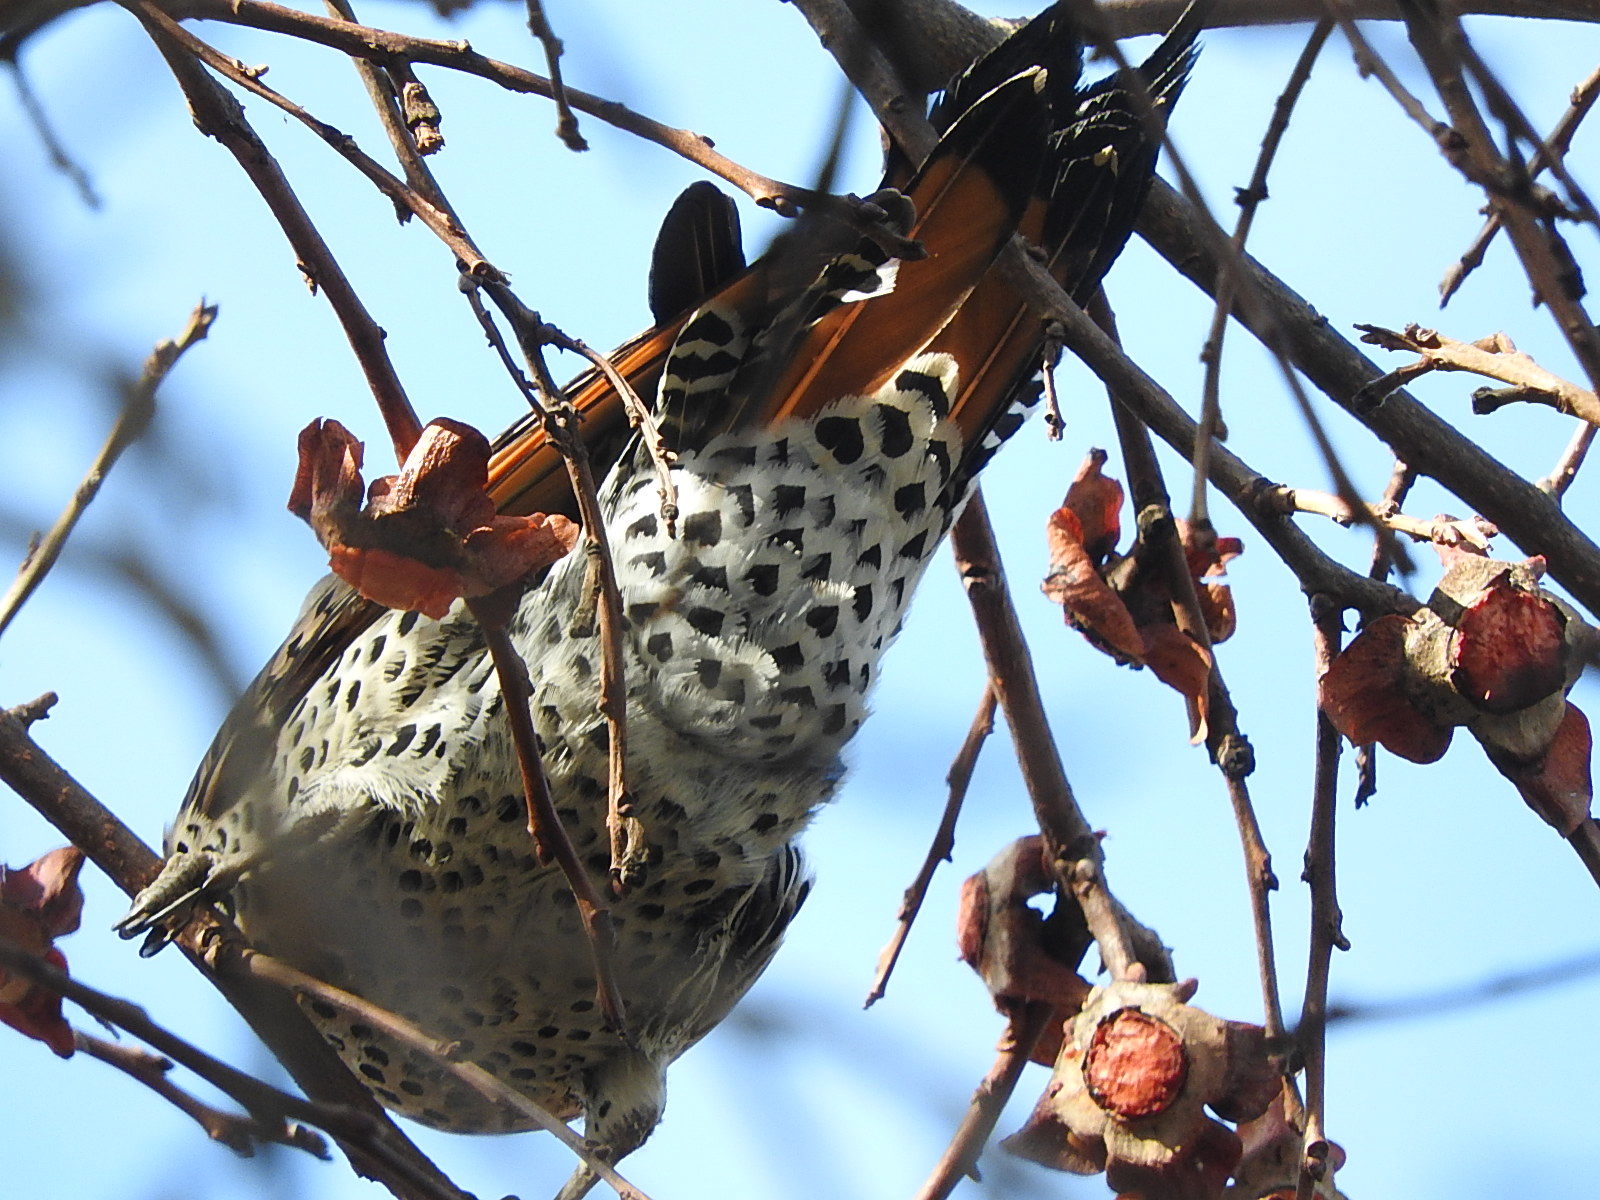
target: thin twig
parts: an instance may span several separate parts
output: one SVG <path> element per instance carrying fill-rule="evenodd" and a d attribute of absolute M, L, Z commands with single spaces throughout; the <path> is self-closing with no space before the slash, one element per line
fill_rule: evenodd
<path fill-rule="evenodd" d="M 33 127 L 53 166 L 71 182 L 84 206 L 97 211 L 102 205 L 87 170 L 73 158 L 61 140 L 43 106 L 34 92 L 20 61 L 15 55 L 6 55 L 7 64 L 10 68 L 19 102 L 28 121 Z"/>
<path fill-rule="evenodd" d="M 0 635 L 6 629 L 58 559 L 65 544 L 90 502 L 97 494 L 108 472 L 128 447 L 141 436 L 155 415 L 155 392 L 182 354 L 206 335 L 217 314 L 217 307 L 201 303 L 195 307 L 178 339 L 160 341 L 145 362 L 139 379 L 129 388 L 115 425 L 70 501 L 37 548 L 30 553 L 0 603 Z"/>
<path fill-rule="evenodd" d="M 621 373 L 609 357 L 594 350 L 581 340 L 571 337 L 552 325 L 543 322 L 540 332 L 546 343 L 581 355 L 605 376 L 622 400 L 631 427 L 641 430 L 641 443 L 649 456 L 656 475 L 663 527 L 668 538 L 676 536 L 676 524 L 679 514 L 676 487 L 670 472 L 676 460 L 649 405 L 644 401 L 627 377 Z"/>
<path fill-rule="evenodd" d="M 1158 935 L 1140 923 L 1105 892 L 1100 841 L 1076 801 L 1066 777 L 1042 701 L 1028 648 L 1001 569 L 998 549 L 981 495 L 976 490 L 952 529 L 951 545 L 975 620 L 994 689 L 1010 729 L 1017 758 L 1057 879 L 1064 893 L 1102 902 L 1084 910 L 1089 931 L 1106 955 L 1116 954 L 1107 947 L 1127 947 L 1121 956 L 1138 963 L 1152 981 L 1169 981 L 1174 977 L 1171 960 Z"/>
<path fill-rule="evenodd" d="M 605 552 L 604 529 L 586 456 L 573 426 L 557 423 L 546 398 L 561 395 L 545 367 L 535 342 L 523 344 L 524 354 L 542 376 L 543 392 L 524 375 L 470 282 L 463 277 L 466 296 L 492 348 L 549 436 L 563 454 L 577 497 L 585 531 L 585 552 L 596 580 L 609 579 L 615 606 L 601 609 L 602 670 L 599 703 L 608 727 L 609 793 L 607 823 L 613 839 L 613 878 L 617 880 L 618 825 L 627 820 L 639 841 L 620 847 L 626 855 L 642 842 L 642 830 L 624 800 L 626 690 L 621 684 L 620 619 L 606 620 L 611 612 L 620 618 L 620 599 L 607 555 L 601 563 L 597 551 Z M 619 1031 L 626 1029 L 625 1005 L 615 979 L 611 956 L 613 932 L 610 914 L 581 863 L 550 797 L 540 759 L 538 739 L 531 720 L 532 687 L 525 664 L 503 628 L 510 613 L 485 612 L 479 618 L 487 633 L 493 625 L 496 633 L 489 644 L 507 696 L 507 706 L 524 781 L 530 832 L 543 857 L 555 859 L 573 891 L 595 969 L 596 999 L 609 1024 Z M 544 325 L 509 295 L 497 296 L 503 310 L 528 318 L 515 323 L 519 336 L 528 328 L 536 331 Z M 581 481 L 588 480 L 587 503 Z"/>
<path fill-rule="evenodd" d="M 1466 985 L 1368 1001 L 1351 1000 L 1329 1002 L 1326 1015 L 1328 1024 L 1349 1024 L 1413 1018 L 1434 1019 L 1463 1010 L 1502 1004 L 1511 997 L 1565 986 L 1600 974 L 1600 951 L 1591 951 L 1564 959 L 1504 973 Z"/>
<path fill-rule="evenodd" d="M 244 116 L 238 101 L 221 88 L 169 27 L 174 23 L 149 0 L 123 0 L 149 33 L 182 87 L 198 129 L 222 143 L 235 157 L 280 224 L 309 283 L 327 295 L 381 411 L 399 462 L 404 462 L 421 434 L 421 426 L 384 346 L 385 334 L 361 301 L 277 164 Z"/>
<path fill-rule="evenodd" d="M 1330 476 L 1335 490 L 1357 507 L 1358 493 L 1295 367 L 1275 314 L 1243 266 L 1244 254 L 1224 231 L 1209 207 L 1183 155 L 1178 150 L 1145 85 L 1106 26 L 1094 0 L 1073 0 L 1075 15 L 1089 42 L 1118 68 L 1141 119 L 1159 140 L 1167 163 L 1178 180 L 1179 190 L 1192 206 L 1196 219 L 1192 228 L 1198 238 L 1212 248 L 1223 265 L 1218 290 L 1221 294 L 1230 278 L 1238 281 L 1238 308 L 1257 312 L 1267 333 L 1261 342 L 1273 357 L 1284 384 Z"/>
<path fill-rule="evenodd" d="M 1418 541 L 1442 545 L 1465 545 L 1487 553 L 1491 539 L 1500 532 L 1493 524 L 1477 517 L 1465 519 L 1446 518 L 1424 519 L 1389 510 L 1383 503 L 1365 506 L 1367 523 L 1374 523 Z M 1325 516 L 1339 524 L 1349 526 L 1358 520 L 1343 500 L 1329 493 L 1279 485 L 1266 490 L 1261 495 L 1262 503 L 1285 513 L 1302 512 Z"/>
<path fill-rule="evenodd" d="M 1043 385 L 1044 416 L 1047 438 L 1052 441 L 1061 440 L 1065 427 L 1057 389 L 1056 370 L 1059 364 L 1062 347 L 1060 328 L 1053 322 L 1047 323 L 1042 354 L 1042 366 L 1041 377 Z"/>
<path fill-rule="evenodd" d="M 1581 302 L 1582 284 L 1572 253 L 1557 230 L 1549 205 L 1536 195 L 1525 169 L 1502 154 L 1462 70 L 1465 65 L 1503 121 L 1516 122 L 1525 138 L 1537 141 L 1496 81 L 1481 65 L 1453 11 L 1430 0 L 1399 0 L 1411 41 L 1445 104 L 1451 124 L 1435 132 L 1435 140 L 1448 163 L 1484 190 L 1492 210 L 1500 212 L 1509 236 L 1536 296 L 1548 309 L 1585 372 L 1591 388 L 1600 388 L 1600 334 Z M 1587 211 L 1587 202 L 1568 180 L 1569 200 Z M 1560 175 L 1564 168 L 1554 159 L 1550 168 Z"/>
<path fill-rule="evenodd" d="M 576 413 L 549 371 L 542 351 L 548 326 L 537 314 L 527 309 L 502 289 L 493 288 L 489 291 L 511 323 L 524 357 L 533 371 L 545 429 L 565 461 L 584 533 L 585 549 L 593 579 L 602 656 L 599 707 L 608 728 L 608 787 L 607 824 L 611 855 L 610 872 L 613 889 L 619 893 L 636 883 L 644 863 L 645 843 L 643 827 L 634 810 L 627 783 L 626 684 L 622 644 L 622 603 L 604 519 L 589 457 L 580 435 Z"/>
<path fill-rule="evenodd" d="M 313 1122 L 334 1136 L 358 1173 L 384 1183 L 399 1200 L 467 1200 L 463 1194 L 398 1129 L 289 998 L 252 980 L 218 976 L 208 968 L 199 951 L 201 944 L 231 934 L 209 910 L 200 910 L 178 934 L 178 945 L 247 1021 L 316 1104 L 321 1116 Z M 129 829 L 32 740 L 29 730 L 57 700 L 51 693 L 0 714 L 0 778 L 84 853 L 130 897 L 155 879 L 161 860 Z"/>
<path fill-rule="evenodd" d="M 564 48 L 560 39 L 554 34 L 544 11 L 542 0 L 524 0 L 527 11 L 527 24 L 531 34 L 541 43 L 545 53 L 553 99 L 559 114 L 555 134 L 569 150 L 584 151 L 589 148 L 579 129 L 577 119 L 572 110 L 561 74 L 560 61 Z"/>
<path fill-rule="evenodd" d="M 477 53 L 467 42 L 416 37 L 295 10 L 266 0 L 185 0 L 185 15 L 285 34 L 380 63 L 396 58 L 443 67 L 483 78 L 511 91 L 554 98 L 550 79 Z M 618 103 L 568 87 L 564 91 L 573 108 L 676 153 L 745 192 L 756 204 L 790 217 L 805 209 L 835 217 L 900 257 L 916 256 L 919 247 L 889 227 L 880 209 L 851 197 L 830 196 L 773 179 L 722 156 L 704 136 L 657 122 Z M 127 3 L 144 3 L 148 0 L 123 0 Z"/>
<path fill-rule="evenodd" d="M 1572 440 L 1549 475 L 1539 481 L 1538 486 L 1559 501 L 1574 481 L 1600 428 L 1587 422 L 1581 422 L 1575 431 Z"/>
<path fill-rule="evenodd" d="M 1559 156 L 1565 155 L 1579 126 L 1600 96 L 1600 68 L 1596 68 L 1572 91 L 1568 108 L 1528 165 L 1529 176 L 1534 179 L 1548 166 L 1547 153 Z M 1440 308 L 1445 307 L 1470 274 L 1482 263 L 1488 248 L 1504 223 L 1498 212 L 1491 212 L 1473 242 L 1440 281 Z"/>
<path fill-rule="evenodd" d="M 356 168 L 366 178 L 402 212 L 414 215 L 452 251 L 464 272 L 484 280 L 503 280 L 504 276 L 463 233 L 453 213 L 434 202 L 433 196 L 392 174 L 357 145 L 352 137 L 320 119 L 261 81 L 259 70 L 246 66 L 205 43 L 151 4 L 142 4 L 140 13 L 202 62 L 238 86 L 267 101 L 298 120 Z"/>
<path fill-rule="evenodd" d="M 986 682 L 984 692 L 971 726 L 947 774 L 948 797 L 941 819 L 921 868 L 904 894 L 897 914 L 895 931 L 879 956 L 874 979 L 863 1006 L 869 1008 L 884 996 L 890 978 L 940 862 L 950 861 L 956 823 L 982 746 L 992 732 L 997 700 L 994 688 Z"/>
<path fill-rule="evenodd" d="M 1337 806 L 1337 767 L 1341 744 L 1340 735 L 1320 708 L 1316 714 L 1316 747 L 1311 822 L 1303 877 L 1311 889 L 1311 913 L 1307 984 L 1297 1032 L 1305 1072 L 1306 1106 L 1305 1139 L 1296 1200 L 1310 1200 L 1318 1180 L 1325 1174 L 1330 1149 L 1324 1133 L 1325 1111 L 1327 990 L 1333 948 L 1350 949 L 1342 931 L 1336 880 L 1335 825 Z M 1317 676 L 1325 674 L 1338 652 L 1342 629 L 1339 610 L 1319 597 L 1311 597 Z"/>
<path fill-rule="evenodd" d="M 1490 378 L 1509 385 L 1508 391 L 1486 395 L 1474 393 L 1473 411 L 1482 416 L 1514 400 L 1539 402 L 1593 424 L 1600 424 L 1600 400 L 1595 393 L 1555 374 L 1518 349 L 1507 335 L 1500 331 L 1469 343 L 1412 323 L 1401 332 L 1370 324 L 1357 324 L 1363 341 L 1393 351 L 1407 351 L 1419 354 L 1419 361 L 1400 368 L 1409 380 L 1431 371 L 1462 371 Z"/>
<path fill-rule="evenodd" d="M 960 1125 L 929 1177 L 916 1194 L 915 1200 L 945 1200 L 964 1177 L 975 1176 L 977 1162 L 1018 1082 L 1035 1046 L 1044 1032 L 1055 1011 L 1053 1004 L 1035 1001 L 1023 1004 L 1012 1014 L 999 1046 L 996 1061 L 976 1090 Z"/>
<path fill-rule="evenodd" d="M 1397 458 L 1382 496 L 1374 508 L 1374 515 L 1381 521 L 1399 512 L 1416 480 L 1416 472 L 1405 461 Z M 1372 579 L 1385 580 L 1396 565 L 1389 552 L 1391 543 L 1385 539 L 1376 539 L 1369 574 Z"/>
<path fill-rule="evenodd" d="M 1206 653 L 1209 666 L 1201 726 L 1209 754 L 1223 776 L 1241 843 L 1250 898 L 1265 1027 L 1269 1036 L 1281 1035 L 1284 1026 L 1270 909 L 1270 895 L 1278 884 L 1246 781 L 1254 769 L 1254 750 L 1238 725 L 1238 714 L 1213 647 L 1209 625 L 1200 604 L 1197 584 L 1171 510 L 1171 500 L 1147 425 L 1113 387 L 1110 391 L 1112 409 L 1137 514 L 1140 542 L 1151 550 L 1173 598 L 1173 616 L 1179 627 Z M 1091 300 L 1090 315 L 1098 327 L 1116 345 L 1116 322 L 1103 291 Z"/>
<path fill-rule="evenodd" d="M 1276 102 L 1249 183 L 1235 192 L 1240 211 L 1231 239 L 1237 251 L 1244 249 L 1258 209 L 1268 196 L 1268 176 L 1299 99 L 1334 25 L 1324 18 L 1314 28 Z M 1197 441 L 1190 520 L 1198 524 L 1209 520 L 1206 492 L 1208 475 L 1206 459 L 1222 425 L 1220 401 L 1220 378 L 1223 346 L 1236 286 L 1236 254 L 1225 260 L 1225 267 L 1218 286 L 1212 321 L 1200 358 L 1205 367 L 1199 437 Z"/>
<path fill-rule="evenodd" d="M 244 1116 L 223 1111 L 203 1102 L 170 1081 L 173 1060 L 136 1048 L 100 1038 L 75 1028 L 74 1037 L 77 1049 L 123 1072 L 168 1101 L 199 1124 L 211 1140 L 221 1143 L 243 1157 L 251 1157 L 260 1142 L 276 1143 L 304 1150 L 323 1160 L 330 1157 L 325 1141 L 310 1128 L 275 1115 Z"/>
<path fill-rule="evenodd" d="M 1463 499 L 1470 510 L 1485 515 L 1526 552 L 1545 556 L 1552 576 L 1593 612 L 1600 612 L 1600 547 L 1563 513 L 1553 497 L 1504 466 L 1458 430 L 1403 391 L 1392 393 L 1380 405 L 1361 402 L 1362 388 L 1384 373 L 1300 296 L 1246 255 L 1243 263 L 1275 317 L 1270 331 L 1256 309 L 1239 309 L 1239 316 L 1257 337 L 1282 336 L 1295 363 L 1320 390 L 1380 438 L 1420 474 L 1431 477 Z M 1163 257 L 1207 292 L 1214 290 L 1219 258 L 1193 231 L 1194 214 L 1186 202 L 1158 179 L 1153 185 L 1137 228 Z"/>
<path fill-rule="evenodd" d="M 237 955 L 241 970 L 291 992 L 329 1005 L 351 1018 L 371 1026 L 440 1065 L 449 1074 L 491 1104 L 507 1107 L 553 1134 L 587 1166 L 614 1188 L 621 1200 L 650 1200 L 646 1195 L 623 1178 L 563 1121 L 477 1064 L 452 1058 L 451 1043 L 434 1038 L 401 1016 L 299 970 L 277 958 L 251 950 L 241 950 Z"/>
<path fill-rule="evenodd" d="M 595 969 L 596 1001 L 609 1026 L 620 1034 L 627 1034 L 625 1005 L 616 981 L 611 952 L 614 934 L 610 912 L 590 879 L 556 811 L 542 766 L 538 737 L 531 720 L 532 686 L 524 661 L 506 629 L 511 610 L 487 603 L 485 598 L 466 602 L 481 627 L 498 676 L 524 786 L 530 836 L 542 860 L 554 859 L 572 891 Z"/>
<path fill-rule="evenodd" d="M 347 1109 L 322 1105 L 284 1092 L 218 1060 L 154 1021 L 141 1006 L 90 987 L 0 934 L 0 962 L 7 971 L 60 995 L 96 1017 L 133 1035 L 217 1088 L 253 1115 L 263 1127 L 284 1126 L 287 1120 L 303 1121 L 331 1131 L 369 1133 L 362 1115 Z"/>

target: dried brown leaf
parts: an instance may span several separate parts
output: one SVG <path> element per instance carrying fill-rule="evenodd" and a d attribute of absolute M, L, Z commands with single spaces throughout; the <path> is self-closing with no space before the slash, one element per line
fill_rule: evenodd
<path fill-rule="evenodd" d="M 1417 763 L 1431 763 L 1443 756 L 1453 732 L 1436 724 L 1415 706 L 1406 687 L 1408 619 L 1390 613 L 1370 622 L 1334 661 L 1318 683 L 1319 705 L 1342 735 L 1359 746 L 1377 742 L 1395 754 Z"/>

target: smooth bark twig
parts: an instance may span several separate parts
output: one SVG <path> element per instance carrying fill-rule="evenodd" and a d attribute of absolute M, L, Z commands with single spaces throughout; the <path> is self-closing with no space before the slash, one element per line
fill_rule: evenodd
<path fill-rule="evenodd" d="M 928 1178 L 916 1194 L 914 1200 L 946 1200 L 963 1178 L 975 1176 L 977 1162 L 1018 1082 L 1032 1052 L 1056 1011 L 1055 1006 L 1047 1002 L 1034 1001 L 1021 1004 L 1012 1015 L 1000 1042 L 995 1063 L 977 1088 L 959 1127 Z"/>
<path fill-rule="evenodd" d="M 309 1127 L 277 1115 L 253 1114 L 246 1116 L 223 1111 L 200 1100 L 172 1082 L 170 1072 L 174 1064 L 171 1059 L 134 1047 L 110 1041 L 74 1028 L 75 1045 L 78 1050 L 121 1071 L 165 1099 L 200 1125 L 210 1139 L 224 1145 L 243 1157 L 251 1157 L 259 1143 L 276 1143 L 307 1151 L 318 1158 L 327 1159 L 329 1155 L 325 1141 Z"/>
<path fill-rule="evenodd" d="M 885 995 L 887 986 L 940 862 L 950 861 L 954 843 L 955 828 L 982 746 L 992 732 L 997 702 L 994 688 L 986 682 L 984 692 L 971 726 L 947 774 L 948 796 L 942 816 L 921 868 L 904 894 L 897 914 L 895 931 L 879 956 L 874 979 L 863 1006 L 869 1008 Z"/>
<path fill-rule="evenodd" d="M 1311 821 L 1303 877 L 1311 892 L 1310 946 L 1306 989 L 1297 1033 L 1305 1074 L 1305 1130 L 1297 1200 L 1311 1200 L 1315 1186 L 1326 1172 L 1330 1147 L 1325 1136 L 1326 1028 L 1327 996 L 1332 950 L 1350 948 L 1343 934 L 1337 895 L 1335 824 L 1337 809 L 1337 769 L 1342 737 L 1319 707 L 1315 719 L 1315 768 Z M 1342 628 L 1339 610 L 1321 597 L 1311 597 L 1317 676 L 1325 674 L 1339 650 Z"/>
<path fill-rule="evenodd" d="M 12 584 L 0 601 L 0 634 L 2 634 L 60 557 L 68 538 L 99 490 L 105 478 L 124 451 L 144 433 L 155 414 L 155 392 L 184 352 L 206 335 L 217 314 L 217 307 L 201 303 L 193 310 L 183 331 L 176 339 L 159 341 L 145 363 L 138 379 L 129 387 L 121 410 L 108 437 L 70 501 L 47 534 L 28 555 Z"/>

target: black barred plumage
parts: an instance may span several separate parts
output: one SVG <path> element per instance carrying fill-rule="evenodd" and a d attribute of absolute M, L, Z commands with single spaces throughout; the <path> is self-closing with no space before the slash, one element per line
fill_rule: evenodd
<path fill-rule="evenodd" d="M 989 266 L 1016 230 L 1041 245 L 1045 264 L 1074 296 L 1087 297 L 1124 243 L 1153 168 L 1158 140 L 1121 79 L 1079 88 L 1080 50 L 1058 5 L 955 81 L 935 112 L 943 137 L 917 172 L 893 164 L 877 204 L 930 254 L 901 263 L 835 222 L 809 218 L 746 269 L 730 204 L 704 184 L 689 190 L 668 215 L 651 270 L 651 305 L 659 325 L 617 351 L 613 361 L 652 403 L 669 450 L 679 512 L 674 533 L 662 516 L 654 466 L 604 377 L 591 373 L 571 388 L 595 468 L 623 607 L 629 731 L 628 788 L 648 846 L 642 880 L 614 901 L 616 975 L 631 1020 L 628 1038 L 605 1026 L 573 897 L 559 870 L 534 860 L 501 692 L 477 625 L 459 604 L 441 621 L 381 610 L 334 582 L 313 591 L 295 630 L 217 736 L 168 839 L 169 866 L 139 901 L 126 929 L 160 929 L 197 898 L 223 906 L 262 949 L 408 1018 L 558 1115 L 585 1115 L 587 1133 L 615 1158 L 638 1146 L 661 1116 L 665 1066 L 722 1019 L 765 966 L 809 887 L 795 839 L 841 780 L 840 752 L 865 717 L 868 692 L 917 582 L 984 463 L 1035 402 L 1041 324 Z M 530 584 L 509 629 L 535 680 L 532 707 L 553 799 L 583 862 L 603 884 L 610 859 L 604 822 L 609 733 L 597 706 L 598 643 L 571 621 L 588 593 L 580 554 Z M 315 1003 L 309 1012 L 331 1044 L 385 1104 L 444 1129 L 501 1132 L 526 1122 L 457 1086 L 437 1064 Z M 575 512 L 558 454 L 525 424 L 498 442 L 490 490 L 505 511 Z M 1173 102 L 1192 57 L 1188 29 L 1168 40 L 1141 73 L 1158 113 Z M 580 1196 L 590 1181 L 580 1171 L 562 1195 Z"/>

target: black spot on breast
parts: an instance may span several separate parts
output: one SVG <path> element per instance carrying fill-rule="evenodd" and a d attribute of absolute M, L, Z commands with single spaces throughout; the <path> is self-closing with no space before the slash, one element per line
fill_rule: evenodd
<path fill-rule="evenodd" d="M 302 771 L 309 771 L 314 764 L 316 756 L 314 748 L 309 746 L 301 751 L 299 758 L 300 767 Z"/>
<path fill-rule="evenodd" d="M 390 757 L 398 756 L 405 751 L 415 738 L 418 728 L 413 724 L 408 724 L 400 727 L 396 732 L 395 740 L 386 751 Z"/>
<path fill-rule="evenodd" d="M 802 686 L 784 689 L 779 694 L 779 699 L 798 708 L 809 709 L 814 709 L 817 705 L 811 688 Z"/>
<path fill-rule="evenodd" d="M 880 447 L 883 455 L 888 458 L 898 458 L 910 450 L 913 444 L 913 437 L 909 416 L 902 410 L 880 402 L 874 409 L 880 423 L 881 431 Z"/>
<path fill-rule="evenodd" d="M 369 665 L 376 663 L 382 655 L 386 644 L 386 635 L 380 634 L 375 636 L 369 645 L 367 659 Z"/>
<path fill-rule="evenodd" d="M 916 560 L 920 560 L 925 556 L 926 550 L 927 532 L 923 531 L 907 541 L 898 551 L 899 556 Z"/>
<path fill-rule="evenodd" d="M 411 892 L 417 892 L 422 890 L 424 886 L 424 878 L 420 870 L 408 869 L 400 874 L 397 880 L 397 884 L 402 891 Z"/>
<path fill-rule="evenodd" d="M 650 552 L 634 556 L 630 560 L 630 565 L 642 567 L 655 576 L 660 576 L 666 569 L 666 558 L 664 552 Z"/>
<path fill-rule="evenodd" d="M 626 613 L 629 622 L 636 625 L 644 623 L 654 617 L 660 610 L 660 604 L 655 602 L 636 602 L 628 605 Z"/>
<path fill-rule="evenodd" d="M 722 521 L 720 512 L 712 510 L 692 514 L 684 520 L 682 532 L 685 543 L 696 543 L 713 547 L 722 537 Z"/>
<path fill-rule="evenodd" d="M 765 596 L 772 596 L 777 589 L 780 571 L 776 564 L 758 564 L 750 568 L 743 577 L 757 594 Z"/>
<path fill-rule="evenodd" d="M 656 536 L 658 529 L 658 521 L 655 513 L 648 513 L 629 526 L 625 532 L 626 536 L 632 538 L 648 538 Z"/>
<path fill-rule="evenodd" d="M 753 492 L 752 486 L 748 484 L 727 485 L 726 492 L 733 501 L 738 511 L 738 516 L 741 524 L 747 527 L 754 521 L 755 511 Z"/>
<path fill-rule="evenodd" d="M 807 625 L 823 637 L 831 636 L 837 628 L 839 609 L 835 606 L 820 606 L 812 609 L 806 614 L 805 620 Z"/>
<path fill-rule="evenodd" d="M 772 496 L 772 505 L 777 516 L 781 518 L 804 507 L 806 500 L 806 488 L 798 485 L 779 485 L 774 490 Z"/>
<path fill-rule="evenodd" d="M 714 881 L 707 878 L 699 878 L 691 881 L 684 886 L 683 890 L 685 895 L 698 895 L 709 891 L 714 885 Z"/>
<path fill-rule="evenodd" d="M 374 1081 L 380 1083 L 386 1083 L 384 1074 L 381 1068 L 371 1062 L 364 1062 L 359 1064 L 358 1068 L 361 1074 Z"/>
<path fill-rule="evenodd" d="M 778 823 L 779 819 L 775 813 L 762 813 L 751 824 L 751 829 L 758 834 L 766 833 L 773 829 Z"/>
<path fill-rule="evenodd" d="M 811 580 L 824 580 L 829 577 L 832 567 L 832 558 L 830 553 L 822 553 L 814 557 L 801 570 L 801 578 Z"/>
<path fill-rule="evenodd" d="M 702 687 L 708 689 L 714 689 L 721 677 L 723 666 L 720 660 L 707 658 L 698 660 L 696 667 L 697 678 Z"/>
<path fill-rule="evenodd" d="M 345 704 L 347 711 L 353 711 L 359 698 L 361 690 L 361 682 L 359 679 L 352 682 L 347 690 L 345 698 Z"/>
<path fill-rule="evenodd" d="M 421 615 L 415 611 L 407 611 L 401 617 L 397 625 L 397 631 L 402 636 L 408 636 L 415 628 Z"/>
<path fill-rule="evenodd" d="M 870 567 L 876 569 L 882 567 L 882 549 L 880 545 L 874 544 L 863 550 L 857 557 L 857 565 Z"/>
<path fill-rule="evenodd" d="M 926 508 L 926 495 L 924 483 L 918 481 L 899 488 L 894 494 L 893 502 L 897 511 L 908 520 Z"/>
<path fill-rule="evenodd" d="M 750 445 L 736 445 L 719 449 L 712 454 L 712 458 L 719 461 L 725 461 L 735 465 L 748 466 L 754 466 L 757 459 L 757 452 L 755 447 Z M 735 489 L 729 488 L 730 492 Z"/>
<path fill-rule="evenodd" d="M 771 658 L 780 671 L 788 671 L 797 669 L 803 666 L 805 661 L 805 655 L 798 643 L 792 643 L 785 646 L 774 648 L 771 652 Z"/>
<path fill-rule="evenodd" d="M 816 423 L 816 436 L 819 443 L 832 454 L 839 463 L 847 465 L 859 461 L 864 451 L 864 441 L 859 422 L 852 418 L 834 416 L 823 418 Z"/>
<path fill-rule="evenodd" d="M 945 442 L 937 440 L 930 442 L 927 451 L 927 456 L 937 467 L 939 474 L 939 484 L 942 486 L 949 481 L 952 469 L 950 451 L 948 446 Z"/>
<path fill-rule="evenodd" d="M 726 568 L 721 566 L 698 565 L 690 573 L 689 578 L 692 583 L 705 587 L 726 592 L 730 588 Z"/>
<path fill-rule="evenodd" d="M 510 823 L 521 820 L 525 817 L 526 810 L 524 798 L 517 795 L 504 795 L 496 803 L 495 814 L 498 821 L 505 823 Z"/>
<path fill-rule="evenodd" d="M 646 643 L 646 651 L 659 660 L 665 662 L 673 656 L 673 642 L 669 633 L 663 632 L 651 636 Z"/>
<path fill-rule="evenodd" d="M 871 585 L 860 585 L 854 589 L 852 601 L 852 610 L 858 622 L 866 620 L 871 613 L 874 603 L 874 592 Z"/>
<path fill-rule="evenodd" d="M 712 637 L 719 636 L 727 614 L 719 610 L 707 607 L 693 607 L 686 614 L 686 621 L 697 631 L 707 636 Z"/>
<path fill-rule="evenodd" d="M 748 724 L 753 728 L 764 731 L 775 729 L 781 724 L 781 714 L 770 714 L 766 715 L 748 718 Z"/>

